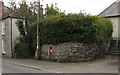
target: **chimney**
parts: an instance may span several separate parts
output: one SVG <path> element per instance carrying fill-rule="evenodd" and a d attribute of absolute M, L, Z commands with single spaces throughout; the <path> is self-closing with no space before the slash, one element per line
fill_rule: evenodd
<path fill-rule="evenodd" d="M 0 20 L 4 14 L 4 2 L 1 0 L 0 1 Z"/>

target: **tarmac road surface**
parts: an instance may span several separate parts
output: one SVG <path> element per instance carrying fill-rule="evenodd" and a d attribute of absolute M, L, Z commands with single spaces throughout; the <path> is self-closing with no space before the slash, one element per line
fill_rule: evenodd
<path fill-rule="evenodd" d="M 47 73 L 47 72 L 40 70 L 29 68 L 15 65 L 9 63 L 3 62 L 2 63 L 2 73 Z"/>

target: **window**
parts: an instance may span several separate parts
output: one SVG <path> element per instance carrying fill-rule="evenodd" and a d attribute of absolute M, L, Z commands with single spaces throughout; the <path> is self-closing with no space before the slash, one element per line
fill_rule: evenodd
<path fill-rule="evenodd" d="M 2 22 L 2 35 L 5 35 L 5 26 Z"/>

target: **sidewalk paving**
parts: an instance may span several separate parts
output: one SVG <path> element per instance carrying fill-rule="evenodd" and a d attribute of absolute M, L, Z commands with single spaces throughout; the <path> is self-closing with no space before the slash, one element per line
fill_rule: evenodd
<path fill-rule="evenodd" d="M 118 57 L 107 57 L 104 59 L 102 59 L 89 62 L 69 63 L 61 63 L 49 61 L 38 60 L 32 59 L 16 59 L 4 58 L 3 57 L 2 62 L 5 62 L 21 66 L 35 69 L 46 71 L 52 73 L 118 73 Z"/>

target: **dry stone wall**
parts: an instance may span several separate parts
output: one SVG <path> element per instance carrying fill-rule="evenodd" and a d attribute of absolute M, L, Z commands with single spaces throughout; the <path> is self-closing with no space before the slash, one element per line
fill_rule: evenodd
<path fill-rule="evenodd" d="M 100 49 L 97 44 L 93 44 L 89 43 L 85 44 L 87 43 L 61 43 L 63 44 L 53 45 L 52 46 L 52 53 L 53 51 L 52 55 L 49 55 L 49 45 L 43 45 L 42 48 L 41 56 L 43 60 L 49 60 L 61 62 L 73 62 L 84 61 L 88 61 L 99 58 L 100 56 L 100 52 L 101 54 Z"/>

